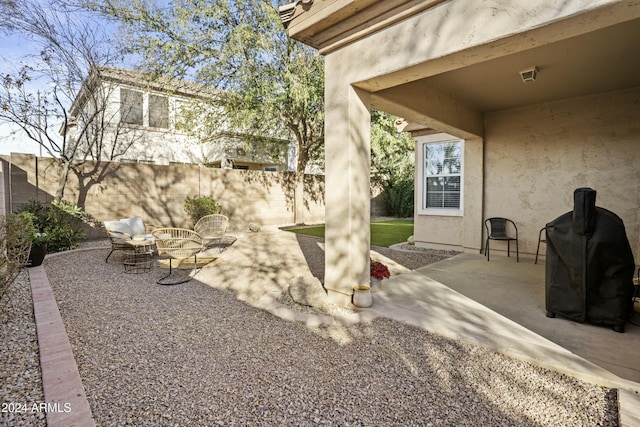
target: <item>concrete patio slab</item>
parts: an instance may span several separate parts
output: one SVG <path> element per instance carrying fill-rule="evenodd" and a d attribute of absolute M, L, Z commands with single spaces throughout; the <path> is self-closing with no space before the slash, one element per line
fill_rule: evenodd
<path fill-rule="evenodd" d="M 640 352 L 640 316 L 636 313 L 626 326 L 624 334 L 616 333 L 609 327 L 577 322 L 559 316 L 555 318 L 547 318 L 545 314 L 545 270 L 544 261 L 536 265 L 533 260 L 524 258 L 518 264 L 513 258 L 495 257 L 489 262 L 480 254 L 462 254 L 455 257 L 421 268 L 417 272 L 450 288 L 556 344 L 567 350 L 620 377 L 635 382 L 640 382 L 640 364 L 637 359 Z"/>
<path fill-rule="evenodd" d="M 635 323 L 628 323 L 624 334 L 620 334 L 607 327 L 578 323 L 567 319 L 546 317 L 544 305 L 544 266 L 525 259 L 518 263 L 512 258 L 496 257 L 489 262 L 480 254 L 462 254 L 384 281 L 380 291 L 374 295 L 375 304 L 370 310 L 380 315 L 421 327 L 430 331 L 492 348 L 502 353 L 529 361 L 576 377 L 592 383 L 618 389 L 620 418 L 620 427 L 640 426 L 640 367 L 637 356 L 640 349 L 640 329 Z"/>

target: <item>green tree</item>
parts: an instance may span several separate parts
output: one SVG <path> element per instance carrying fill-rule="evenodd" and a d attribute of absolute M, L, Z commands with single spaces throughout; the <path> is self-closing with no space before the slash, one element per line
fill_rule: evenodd
<path fill-rule="evenodd" d="M 381 111 L 373 110 L 371 128 L 371 180 L 373 185 L 377 185 L 382 188 L 386 207 L 390 214 L 402 217 L 412 216 L 414 209 L 414 185 L 415 163 L 414 156 L 415 144 L 413 139 L 408 133 L 398 132 L 395 125 L 397 118 Z"/>
<path fill-rule="evenodd" d="M 322 162 L 324 137 L 324 69 L 323 60 L 316 51 L 288 37 L 282 26 L 277 9 L 280 2 L 259 0 L 184 0 L 167 5 L 162 0 L 93 0 L 87 5 L 120 22 L 123 30 L 123 42 L 130 53 L 140 56 L 142 69 L 157 76 L 190 79 L 216 89 L 216 95 L 211 98 L 212 111 L 223 112 L 223 116 L 216 114 L 207 117 L 206 123 L 194 128 L 206 134 L 219 133 L 222 120 L 228 126 L 245 134 L 262 136 L 256 143 L 263 144 L 280 139 L 295 140 L 297 145 L 297 187 L 301 189 L 305 170 L 309 162 Z"/>

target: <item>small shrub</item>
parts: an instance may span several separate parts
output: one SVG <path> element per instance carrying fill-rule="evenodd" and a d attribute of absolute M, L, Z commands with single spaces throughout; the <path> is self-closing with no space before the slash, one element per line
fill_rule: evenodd
<path fill-rule="evenodd" d="M 81 224 L 86 217 L 82 209 L 71 203 L 63 200 L 54 200 L 49 207 L 42 206 L 39 201 L 31 200 L 26 204 L 20 207 L 20 212 L 28 212 L 34 216 L 33 223 L 37 232 L 41 234 L 38 239 L 43 243 L 47 243 L 47 251 L 51 253 L 74 249 L 84 237 L 84 233 L 81 228 Z"/>
<path fill-rule="evenodd" d="M 194 224 L 201 218 L 207 215 L 218 214 L 221 212 L 222 208 L 220 204 L 209 196 L 195 196 L 193 197 L 186 197 L 184 205 L 184 210 L 192 220 Z"/>
<path fill-rule="evenodd" d="M 14 215 L 16 215 L 25 221 L 25 224 L 27 224 L 25 231 L 25 237 L 28 236 L 31 242 L 31 246 L 46 244 L 49 240 L 45 232 L 39 232 L 40 228 L 37 224 L 43 220 L 30 212 L 23 211 Z"/>
<path fill-rule="evenodd" d="M 65 216 L 66 216 L 69 221 L 73 217 L 78 223 L 85 220 L 86 220 L 86 215 L 82 209 L 78 206 L 70 202 L 60 199 L 56 199 L 52 201 L 51 206 L 53 208 Z"/>
<path fill-rule="evenodd" d="M 34 199 L 30 199 L 27 203 L 24 204 L 16 211 L 20 214 L 29 214 L 34 227 L 36 232 L 44 230 L 44 229 L 47 224 L 47 208 L 38 201 Z"/>
<path fill-rule="evenodd" d="M 0 217 L 0 300 L 2 298 L 21 270 L 26 265 L 31 247 L 31 244 L 34 233 L 34 227 L 31 215 L 25 214 L 7 214 L 9 215 Z"/>
<path fill-rule="evenodd" d="M 413 179 L 405 179 L 394 183 L 385 187 L 385 206 L 389 214 L 395 216 L 402 218 L 405 218 L 413 215 L 414 211 L 414 183 Z"/>
<path fill-rule="evenodd" d="M 77 247 L 79 243 L 84 237 L 84 233 L 81 228 L 81 224 L 85 217 L 82 209 L 71 203 L 61 200 L 54 200 L 51 205 L 47 210 L 47 225 L 43 231 L 48 237 L 47 247 L 49 252 L 56 252 L 73 249 Z"/>

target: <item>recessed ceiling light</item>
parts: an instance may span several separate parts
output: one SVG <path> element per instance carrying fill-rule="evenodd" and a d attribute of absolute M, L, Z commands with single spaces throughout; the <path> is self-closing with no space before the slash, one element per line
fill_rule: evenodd
<path fill-rule="evenodd" d="M 519 72 L 523 82 L 526 83 L 532 82 L 536 80 L 537 76 L 538 70 L 536 66 L 534 66 L 524 70 L 522 70 Z"/>

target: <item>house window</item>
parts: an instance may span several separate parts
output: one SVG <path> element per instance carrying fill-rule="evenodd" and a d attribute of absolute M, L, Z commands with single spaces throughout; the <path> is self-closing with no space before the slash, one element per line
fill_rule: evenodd
<path fill-rule="evenodd" d="M 163 96 L 150 94 L 149 97 L 149 127 L 165 128 L 169 128 L 169 101 L 167 97 Z"/>
<path fill-rule="evenodd" d="M 462 186 L 462 140 L 444 141 L 423 143 L 423 157 L 424 161 L 421 209 L 427 212 L 457 214 L 462 208 L 461 202 Z"/>
<path fill-rule="evenodd" d="M 174 109 L 173 120 L 175 129 L 181 131 L 186 131 L 190 129 L 189 122 L 192 121 L 192 115 L 189 103 L 182 99 L 174 99 Z"/>
<path fill-rule="evenodd" d="M 143 94 L 144 93 L 127 89 L 120 89 L 120 97 L 121 119 L 123 123 L 139 125 L 143 125 Z"/>

